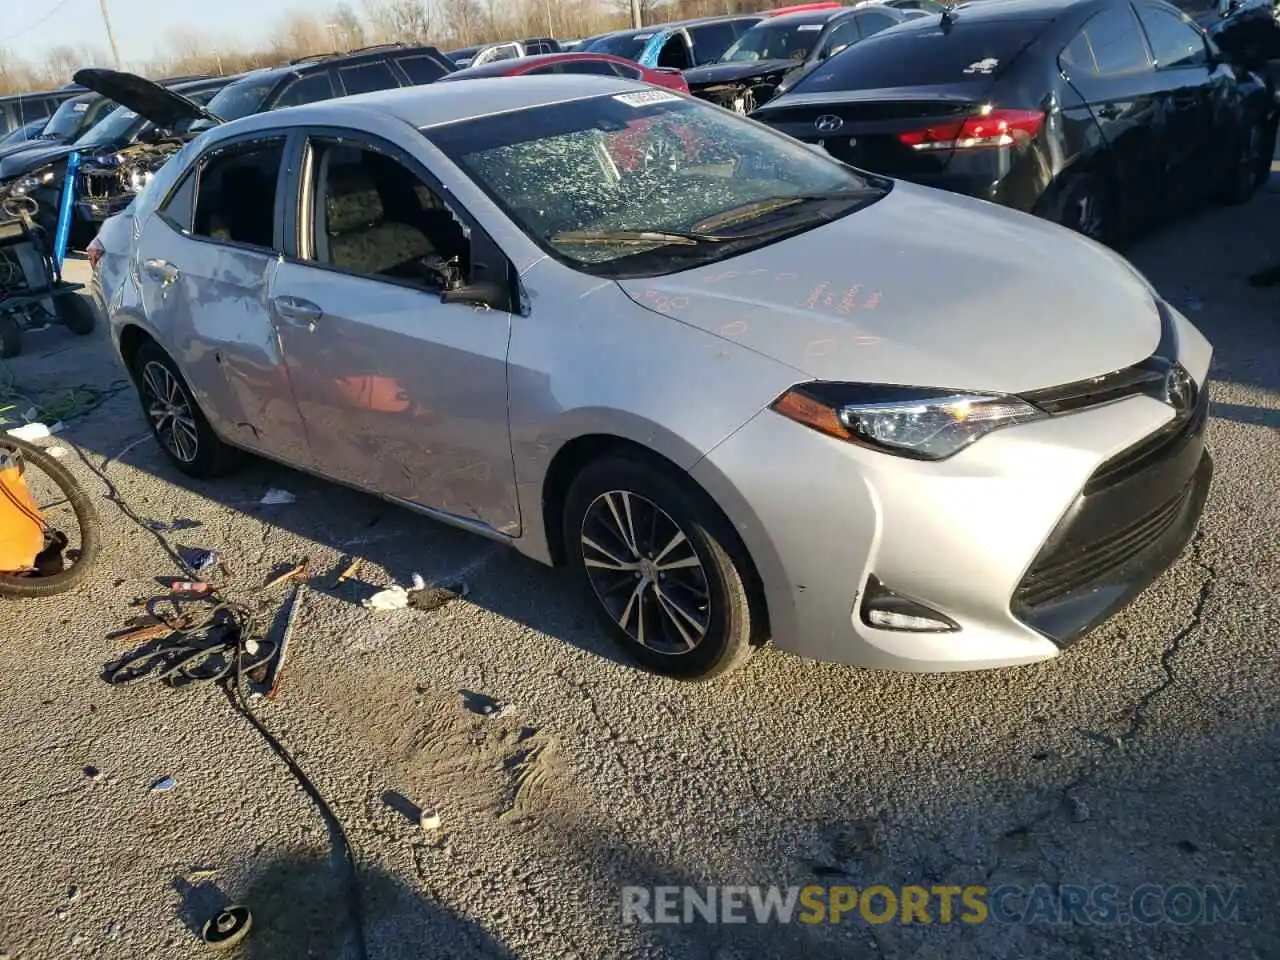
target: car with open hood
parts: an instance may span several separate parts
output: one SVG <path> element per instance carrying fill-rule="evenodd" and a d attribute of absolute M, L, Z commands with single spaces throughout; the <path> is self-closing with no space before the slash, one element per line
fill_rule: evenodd
<path fill-rule="evenodd" d="M 206 479 L 232 467 L 243 450 L 312 472 L 568 569 L 614 639 L 650 670 L 701 680 L 737 667 L 766 641 L 808 657 L 923 672 L 989 668 L 1049 660 L 1131 600 L 1186 549 L 1205 506 L 1214 465 L 1206 446 L 1212 345 L 1121 256 L 1063 227 L 993 204 L 859 171 L 756 122 L 692 97 L 616 77 L 548 75 L 474 80 L 346 98 L 248 118 L 189 143 L 103 237 L 94 291 L 150 427 L 174 469 Z"/>
<path fill-rule="evenodd" d="M 154 82 L 132 74 L 97 68 L 81 70 L 74 77 L 97 96 L 100 103 L 114 106 L 75 140 L 61 145 L 47 145 L 0 160 L 0 187 L 8 196 L 27 198 L 36 203 L 35 220 L 50 231 L 56 223 L 70 155 L 77 153 L 80 171 L 76 179 L 77 196 L 83 192 L 85 173 L 106 167 L 129 169 L 132 161 L 120 159 L 148 155 L 152 151 L 164 152 L 166 142 L 182 138 L 195 116 L 207 115 L 197 101 L 210 99 L 231 78 L 213 77 Z M 78 204 L 72 226 L 75 243 L 90 237 L 101 217 L 93 218 L 82 204 Z"/>
<path fill-rule="evenodd" d="M 742 113 L 748 113 L 769 100 L 786 83 L 852 44 L 908 19 L 904 14 L 890 7 L 855 9 L 837 7 L 773 17 L 760 22 L 742 34 L 717 62 L 684 70 L 684 77 L 694 95 Z"/>

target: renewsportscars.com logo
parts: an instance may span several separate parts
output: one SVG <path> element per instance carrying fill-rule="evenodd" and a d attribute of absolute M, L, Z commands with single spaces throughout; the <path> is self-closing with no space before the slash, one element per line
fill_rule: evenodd
<path fill-rule="evenodd" d="M 1007 885 L 991 889 L 984 886 L 822 886 L 713 886 L 702 888 L 671 886 L 622 888 L 622 923 L 627 924 L 790 924 L 834 924 L 857 921 L 873 924 L 980 924 L 984 923 L 1105 925 L 1122 924 L 1208 924 L 1243 921 L 1244 888 L 1142 885 L 1126 892 L 1115 886 L 1039 885 L 1027 887 Z"/>

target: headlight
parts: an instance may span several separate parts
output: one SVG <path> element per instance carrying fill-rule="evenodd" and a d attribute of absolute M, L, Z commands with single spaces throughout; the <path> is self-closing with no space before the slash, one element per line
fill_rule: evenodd
<path fill-rule="evenodd" d="M 35 190 L 48 185 L 55 179 L 55 171 L 52 164 L 38 169 L 33 172 L 17 178 L 12 188 L 12 195 L 20 197 L 26 195 Z"/>
<path fill-rule="evenodd" d="M 1049 414 L 1018 398 L 991 394 L 972 394 L 912 387 L 816 382 L 792 388 L 770 406 L 783 416 L 833 437 L 895 455 L 921 460 L 937 461 L 950 457 L 985 435 L 1000 428 L 1045 419 Z"/>
<path fill-rule="evenodd" d="M 140 194 L 151 182 L 154 178 L 156 172 L 149 170 L 141 170 L 135 169 L 130 171 L 129 176 L 129 191 L 135 194 Z"/>

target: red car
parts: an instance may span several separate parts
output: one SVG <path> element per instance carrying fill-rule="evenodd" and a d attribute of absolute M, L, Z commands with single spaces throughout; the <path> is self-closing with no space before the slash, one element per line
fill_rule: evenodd
<path fill-rule="evenodd" d="M 565 52 L 494 61 L 478 67 L 462 69 L 440 78 L 437 82 L 452 81 L 486 77 L 549 74 L 591 74 L 621 77 L 645 82 L 688 94 L 689 87 L 680 72 L 671 68 L 656 68 L 641 66 L 632 61 L 610 54 Z"/>

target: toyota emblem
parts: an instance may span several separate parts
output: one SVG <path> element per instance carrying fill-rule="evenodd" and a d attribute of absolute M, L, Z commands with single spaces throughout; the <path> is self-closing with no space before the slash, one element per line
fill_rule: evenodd
<path fill-rule="evenodd" d="M 815 122 L 815 127 L 819 132 L 826 133 L 831 133 L 840 129 L 843 125 L 843 119 L 838 116 L 829 114 L 818 117 Z"/>
<path fill-rule="evenodd" d="M 1195 394 L 1195 385 L 1187 371 L 1179 365 L 1174 365 L 1166 374 L 1164 384 L 1164 401 L 1173 408 L 1178 415 L 1182 415 L 1188 412 L 1193 405 Z"/>

